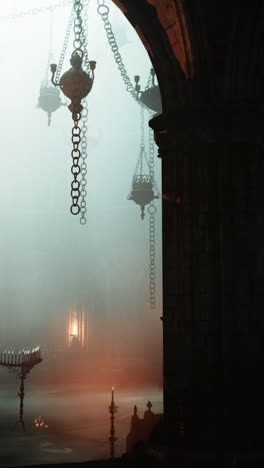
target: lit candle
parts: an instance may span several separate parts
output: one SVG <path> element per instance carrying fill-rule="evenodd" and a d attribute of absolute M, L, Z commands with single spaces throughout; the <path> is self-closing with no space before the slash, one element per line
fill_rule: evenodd
<path fill-rule="evenodd" d="M 112 403 L 114 400 L 114 385 L 112 388 Z"/>

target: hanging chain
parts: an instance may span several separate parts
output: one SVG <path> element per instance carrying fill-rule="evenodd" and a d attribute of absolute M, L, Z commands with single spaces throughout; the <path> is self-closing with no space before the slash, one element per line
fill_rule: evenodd
<path fill-rule="evenodd" d="M 111 23 L 109 21 L 109 7 L 105 4 L 105 0 L 97 0 L 97 4 L 98 6 L 97 10 L 102 19 L 104 23 L 104 27 L 106 32 L 108 41 L 112 51 L 119 70 L 122 78 L 126 86 L 126 89 L 140 106 L 144 108 L 144 104 L 138 99 L 137 93 L 129 77 L 124 64 L 113 32 Z"/>
<path fill-rule="evenodd" d="M 146 156 L 145 146 L 144 135 L 144 110 L 141 106 L 140 113 L 141 111 L 141 134 L 140 151 L 140 174 L 144 173 L 143 172 L 143 161 L 144 155 Z"/>
<path fill-rule="evenodd" d="M 82 225 L 86 224 L 86 214 L 87 208 L 86 204 L 87 188 L 86 190 L 87 182 L 87 177 L 86 179 L 87 171 L 87 165 L 86 161 L 87 157 L 87 130 L 88 110 L 87 99 L 84 99 L 82 103 L 83 107 L 81 115 L 81 163 L 80 167 L 81 173 L 80 189 L 80 193 L 82 198 L 80 204 L 80 214 L 81 212 L 80 222 Z"/>
<path fill-rule="evenodd" d="M 156 279 L 155 250 L 155 215 L 157 210 L 155 206 L 155 200 L 152 200 L 148 208 L 149 218 L 149 290 L 150 298 L 149 296 L 150 306 L 151 309 L 155 309 L 156 295 Z M 156 190 L 156 196 L 161 196 L 156 186 L 154 175 L 154 156 L 155 152 L 154 143 L 154 135 L 153 130 L 149 127 L 149 157 L 150 171 L 150 175 L 153 185 Z"/>
<path fill-rule="evenodd" d="M 49 44 L 48 61 L 46 70 L 45 74 L 44 83 L 45 86 L 51 86 L 50 80 L 49 77 L 50 69 L 50 65 L 52 61 L 53 55 L 52 49 L 53 39 L 53 11 L 51 11 L 50 14 L 49 33 Z"/>
<path fill-rule="evenodd" d="M 71 213 L 75 215 L 79 214 L 80 210 L 80 206 L 79 206 L 78 202 L 80 195 L 80 183 L 77 178 L 81 171 L 80 165 L 79 164 L 81 153 L 79 146 L 81 142 L 81 129 L 79 126 L 79 122 L 81 117 L 81 113 L 74 113 L 73 111 L 72 118 L 74 122 L 74 125 L 72 129 L 72 137 L 73 149 L 71 153 L 72 157 L 72 164 L 71 171 L 74 177 L 73 181 L 71 183 L 71 190 L 72 204 L 70 209 Z"/>
<path fill-rule="evenodd" d="M 74 9 L 75 13 L 73 29 L 74 31 L 74 37 L 73 44 L 74 50 L 72 54 L 72 56 L 76 54 L 78 54 L 82 59 L 83 57 L 83 51 L 82 49 L 83 43 L 82 39 L 83 31 L 82 17 L 81 14 L 83 7 L 81 1 L 82 0 L 74 0 Z"/>
<path fill-rule="evenodd" d="M 145 91 L 149 89 L 151 86 L 153 79 L 152 80 L 152 75 L 151 70 L 150 72 L 147 83 L 145 90 Z"/>
<path fill-rule="evenodd" d="M 68 23 L 64 41 L 62 50 L 57 68 L 55 78 L 56 82 L 59 82 L 60 77 L 62 68 L 64 61 L 65 56 L 68 46 L 70 36 L 73 22 L 74 16 L 74 6 L 73 4 L 71 11 Z"/>
<path fill-rule="evenodd" d="M 156 192 L 156 197 L 160 198 L 160 192 L 155 179 L 155 166 L 154 161 L 155 151 L 154 134 L 153 130 L 149 127 L 149 158 L 150 174 L 152 181 L 155 194 Z M 153 117 L 154 112 L 150 112 L 150 120 L 152 116 Z"/>
<path fill-rule="evenodd" d="M 80 163 L 81 153 L 79 146 L 81 142 L 81 129 L 79 125 L 81 117 L 81 113 L 74 110 L 78 105 L 78 97 L 79 79 L 77 73 L 75 76 L 75 91 L 76 93 L 72 100 L 73 106 L 73 110 L 72 117 L 74 124 L 72 131 L 72 137 L 73 149 L 71 153 L 72 159 L 72 164 L 71 171 L 73 175 L 74 179 L 71 183 L 71 191 L 72 203 L 70 211 L 74 215 L 79 214 L 80 210 L 79 202 L 80 194 L 80 182 L 77 178 L 81 171 Z M 83 46 L 82 37 L 82 19 L 81 17 L 82 5 L 80 0 L 74 0 L 74 10 L 75 14 L 74 21 L 74 39 L 73 44 L 74 50 L 71 56 L 78 54 L 82 59 L 83 55 L 82 46 Z"/>
<path fill-rule="evenodd" d="M 31 15 L 37 15 L 42 13 L 46 13 L 50 11 L 54 11 L 55 9 L 67 6 L 70 4 L 72 4 L 72 0 L 63 0 L 63 1 L 37 8 L 32 8 L 24 11 L 20 11 L 20 12 L 7 15 L 3 16 L 0 16 L 0 21 L 13 20 L 23 17 Z"/>
<path fill-rule="evenodd" d="M 82 30 L 82 34 L 83 50 L 84 58 L 82 67 L 87 74 L 90 70 L 90 64 L 88 54 L 88 27 L 87 29 L 88 21 L 88 16 L 89 0 L 84 0 L 83 3 L 83 15 Z"/>
<path fill-rule="evenodd" d="M 156 271 L 155 260 L 155 215 L 157 210 L 154 203 L 154 200 L 152 200 L 148 208 L 149 218 L 149 290 L 150 298 L 149 296 L 150 306 L 151 309 L 155 309 L 155 305 L 156 299 L 155 300 L 156 286 L 156 276 L 155 269 Z"/>
<path fill-rule="evenodd" d="M 88 105 L 87 98 L 85 98 L 82 103 L 83 107 L 81 115 L 81 171 L 80 192 L 81 196 L 80 209 L 81 216 L 80 218 L 80 222 L 82 225 L 86 224 L 86 216 L 87 206 L 86 202 L 87 192 L 87 177 L 86 179 L 87 171 L 87 165 L 86 161 L 87 157 L 87 135 Z M 82 34 L 83 50 L 84 54 L 83 69 L 87 74 L 90 69 L 88 54 L 88 32 L 87 28 L 88 20 L 88 12 L 89 0 L 84 0 L 83 5 L 83 25 Z"/>

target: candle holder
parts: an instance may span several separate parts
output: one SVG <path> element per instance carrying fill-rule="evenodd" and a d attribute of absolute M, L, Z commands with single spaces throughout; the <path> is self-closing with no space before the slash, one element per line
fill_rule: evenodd
<path fill-rule="evenodd" d="M 24 349 L 18 353 L 11 352 L 6 350 L 0 353 L 0 366 L 8 368 L 9 372 L 15 374 L 20 380 L 20 386 L 18 395 L 20 399 L 20 408 L 19 419 L 16 425 L 21 424 L 25 432 L 25 425 L 23 417 L 24 409 L 24 381 L 28 375 L 35 365 L 39 364 L 42 360 L 39 346 L 32 350 L 28 351 Z"/>

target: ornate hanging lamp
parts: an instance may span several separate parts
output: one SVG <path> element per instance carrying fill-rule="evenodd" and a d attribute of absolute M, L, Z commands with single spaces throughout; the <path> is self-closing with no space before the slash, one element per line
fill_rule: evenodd
<path fill-rule="evenodd" d="M 157 188 L 154 175 L 154 138 L 153 131 L 149 128 L 149 158 L 147 157 L 144 140 L 144 109 L 148 109 L 153 117 L 153 112 L 158 113 L 162 112 L 161 98 L 159 88 L 155 83 L 155 70 L 151 69 L 146 89 L 142 92 L 139 84 L 140 78 L 137 74 L 135 78 L 136 85 L 134 87 L 129 77 L 122 59 L 109 18 L 109 7 L 105 4 L 105 0 L 97 0 L 97 10 L 102 19 L 107 36 L 108 41 L 127 91 L 141 107 L 141 139 L 140 150 L 132 182 L 131 190 L 127 198 L 133 201 L 141 207 L 141 219 L 143 220 L 145 216 L 145 208 L 148 204 L 149 222 L 149 300 L 151 309 L 155 309 L 156 295 L 155 252 L 155 217 L 156 209 L 154 200 L 160 198 L 160 194 Z"/>
<path fill-rule="evenodd" d="M 73 45 L 74 49 L 71 56 L 70 63 L 72 67 L 59 78 L 69 38 L 70 31 L 66 36 L 62 54 L 60 60 L 58 70 L 56 64 L 51 64 L 50 68 L 52 73 L 51 81 L 55 86 L 59 86 L 62 91 L 71 101 L 68 107 L 72 114 L 74 125 L 72 129 L 72 140 L 73 148 L 71 153 L 72 159 L 72 164 L 71 171 L 73 175 L 73 180 L 71 183 L 71 192 L 72 204 L 70 210 L 73 215 L 82 214 L 81 207 L 79 203 L 79 199 L 85 189 L 82 184 L 78 179 L 79 174 L 83 175 L 82 166 L 80 162 L 82 158 L 80 146 L 82 138 L 82 130 L 79 124 L 83 107 L 81 102 L 91 91 L 94 79 L 94 70 L 97 62 L 88 60 L 88 54 L 85 48 L 85 38 L 83 21 L 82 16 L 83 5 L 88 6 L 88 1 L 74 0 L 73 9 L 74 23 L 73 21 L 74 37 Z M 88 72 L 84 71 L 83 66 L 83 61 Z M 85 218 L 82 224 L 85 224 L 86 220 Z"/>
<path fill-rule="evenodd" d="M 42 84 L 41 84 L 37 107 L 40 108 L 47 113 L 48 119 L 48 126 L 50 126 L 52 113 L 56 111 L 59 107 L 66 105 L 61 101 L 60 94 L 59 90 L 50 86 L 49 81 L 47 80 L 43 80 Z"/>
<path fill-rule="evenodd" d="M 48 66 L 46 70 L 45 76 L 41 84 L 38 101 L 37 107 L 42 109 L 43 111 L 47 113 L 48 119 L 48 124 L 50 127 L 52 113 L 56 111 L 60 107 L 66 105 L 61 101 L 60 94 L 60 90 L 53 87 L 48 78 L 49 66 L 52 60 L 52 19 L 51 17 L 50 28 L 49 47 L 48 62 Z"/>
<path fill-rule="evenodd" d="M 141 91 L 141 87 L 139 83 L 140 79 L 139 75 L 134 76 L 135 82 L 135 90 L 137 94 L 137 98 L 149 109 L 154 112 L 158 114 L 162 112 L 161 95 L 160 96 L 159 86 L 155 84 L 155 76 L 156 76 L 154 68 L 151 68 L 149 77 L 148 82 L 144 91 Z"/>
<path fill-rule="evenodd" d="M 147 210 L 149 215 L 149 297 L 150 309 L 155 309 L 156 297 L 156 284 L 155 245 L 155 239 L 156 221 L 155 217 L 157 209 L 155 205 L 155 200 L 160 198 L 160 193 L 156 184 L 154 170 L 155 172 L 154 159 L 155 150 L 154 147 L 154 135 L 152 129 L 149 127 L 149 153 L 148 158 L 145 150 L 144 133 L 144 109 L 141 107 L 141 136 L 140 153 L 137 162 L 135 171 L 132 182 L 132 187 L 128 199 L 133 201 L 137 204 L 141 206 L 141 218 L 144 219 L 145 215 L 145 208 L 147 204 L 148 206 Z"/>
<path fill-rule="evenodd" d="M 155 199 L 160 197 L 157 193 L 155 196 L 155 184 L 153 174 L 149 160 L 148 160 L 145 148 L 144 135 L 144 110 L 145 109 L 141 108 L 141 136 L 140 151 L 137 162 L 132 182 L 131 192 L 128 196 L 128 199 L 133 201 L 141 207 L 141 219 L 143 220 L 145 216 L 145 206 L 151 203 Z"/>

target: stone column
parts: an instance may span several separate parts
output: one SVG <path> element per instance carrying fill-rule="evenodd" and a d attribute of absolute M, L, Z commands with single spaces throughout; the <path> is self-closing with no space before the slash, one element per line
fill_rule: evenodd
<path fill-rule="evenodd" d="M 165 420 L 171 429 L 171 445 L 178 428 L 178 423 L 184 420 L 185 432 L 185 447 L 193 451 L 203 451 L 215 453 L 236 453 L 260 443 L 262 437 L 255 411 L 262 411 L 262 384 L 256 381 L 264 355 L 261 345 L 261 333 L 264 323 L 264 315 L 260 313 L 264 304 L 264 295 L 261 291 L 261 280 L 264 276 L 263 247 L 264 222 L 261 198 L 262 184 L 264 172 L 260 146 L 252 124 L 245 133 L 243 124 L 251 117 L 244 114 L 242 121 L 235 115 L 231 125 L 221 126 L 222 134 L 218 131 L 219 113 L 209 116 L 202 113 L 198 119 L 191 112 L 189 122 L 188 115 L 158 116 L 150 121 L 162 159 L 163 229 L 163 312 L 164 364 L 164 402 Z"/>

